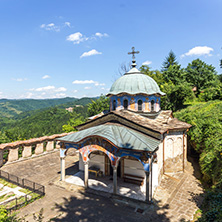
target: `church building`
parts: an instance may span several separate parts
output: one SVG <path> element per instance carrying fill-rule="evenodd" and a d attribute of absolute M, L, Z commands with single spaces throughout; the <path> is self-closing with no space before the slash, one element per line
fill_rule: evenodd
<path fill-rule="evenodd" d="M 110 108 L 109 112 L 98 115 L 84 123 L 76 127 L 79 131 L 57 139 L 60 143 L 61 173 L 61 180 L 65 182 L 65 159 L 68 149 L 73 148 L 79 151 L 79 169 L 83 174 L 84 187 L 88 187 L 89 175 L 93 173 L 99 178 L 111 178 L 112 193 L 121 195 L 118 191 L 118 182 L 130 183 L 134 186 L 143 187 L 144 198 L 143 200 L 147 202 L 151 201 L 156 188 L 160 184 L 162 175 L 175 173 L 184 171 L 187 161 L 187 132 L 191 125 L 174 118 L 171 110 L 161 110 L 161 97 L 165 95 L 160 89 L 154 79 L 142 73 L 136 68 L 135 55 L 134 46 L 129 54 L 133 54 L 133 59 L 130 71 L 126 73 L 114 82 L 107 96 L 110 98 Z"/>

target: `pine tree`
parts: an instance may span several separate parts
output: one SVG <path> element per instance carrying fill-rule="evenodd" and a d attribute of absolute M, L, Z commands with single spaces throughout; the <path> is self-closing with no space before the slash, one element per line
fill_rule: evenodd
<path fill-rule="evenodd" d="M 166 71 L 169 67 L 173 65 L 177 65 L 178 63 L 176 59 L 176 56 L 172 50 L 171 50 L 168 55 L 165 59 L 162 65 L 162 71 Z"/>

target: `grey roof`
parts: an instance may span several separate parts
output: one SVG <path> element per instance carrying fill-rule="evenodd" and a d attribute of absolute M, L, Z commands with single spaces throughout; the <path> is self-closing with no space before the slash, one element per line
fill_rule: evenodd
<path fill-rule="evenodd" d="M 123 93 L 132 94 L 130 95 L 140 94 L 154 95 L 152 94 L 166 95 L 159 88 L 159 87 L 155 80 L 147 75 L 144 74 L 134 67 L 128 72 L 115 81 L 107 95 L 117 95 Z"/>
<path fill-rule="evenodd" d="M 116 146 L 120 148 L 127 149 L 145 151 L 153 151 L 159 146 L 160 142 L 160 141 L 151 137 L 138 132 L 134 130 L 120 125 L 110 124 L 103 124 L 105 125 L 101 125 L 82 130 L 63 137 L 57 139 L 57 140 L 65 142 L 73 143 L 77 143 L 87 137 L 97 136 L 102 137 L 108 140 L 114 144 Z"/>

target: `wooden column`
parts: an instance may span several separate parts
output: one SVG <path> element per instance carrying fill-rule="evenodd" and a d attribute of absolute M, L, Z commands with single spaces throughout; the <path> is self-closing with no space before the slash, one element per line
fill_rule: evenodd
<path fill-rule="evenodd" d="M 113 166 L 113 193 L 116 194 L 117 194 L 117 166 Z"/>
<path fill-rule="evenodd" d="M 54 150 L 54 141 L 48 141 L 46 145 L 46 151 L 50 151 Z"/>
<path fill-rule="evenodd" d="M 89 176 L 88 169 L 88 165 L 89 167 L 88 161 L 86 162 L 84 162 L 84 182 L 85 188 L 88 188 L 88 174 Z"/>
<path fill-rule="evenodd" d="M 65 181 L 65 157 L 61 157 L 60 159 L 61 165 L 61 181 Z"/>

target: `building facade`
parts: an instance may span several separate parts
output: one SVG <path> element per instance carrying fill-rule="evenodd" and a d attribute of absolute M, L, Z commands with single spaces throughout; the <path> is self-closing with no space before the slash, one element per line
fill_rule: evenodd
<path fill-rule="evenodd" d="M 104 177 L 108 176 L 113 178 L 113 193 L 117 195 L 117 190 L 118 178 L 122 178 L 125 182 L 137 184 L 143 186 L 145 190 L 145 201 L 151 201 L 155 189 L 160 184 L 161 178 L 164 173 L 174 173 L 183 171 L 187 161 L 187 131 L 192 126 L 173 117 L 172 111 L 168 110 L 161 110 L 161 97 L 165 95 L 159 88 L 156 82 L 150 77 L 142 73 L 136 68 L 135 60 L 133 56 L 132 67 L 130 71 L 121 76 L 112 86 L 107 96 L 110 96 L 110 109 L 108 113 L 103 113 L 78 126 L 78 132 L 66 136 L 58 139 L 61 145 L 60 151 L 61 165 L 61 180 L 65 180 L 65 157 L 68 149 L 73 148 L 79 150 L 79 170 L 84 172 L 84 183 L 87 188 L 88 182 L 89 169 L 98 170 Z"/>

